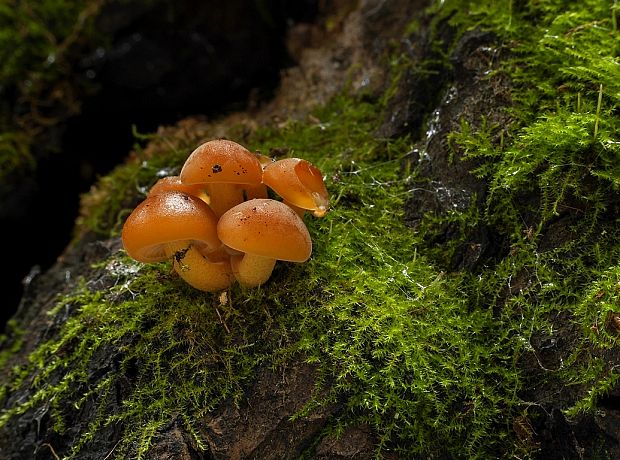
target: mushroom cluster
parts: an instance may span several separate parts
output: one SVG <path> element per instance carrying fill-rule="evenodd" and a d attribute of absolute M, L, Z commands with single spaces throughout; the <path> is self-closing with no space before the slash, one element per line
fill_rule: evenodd
<path fill-rule="evenodd" d="M 328 210 L 328 194 L 320 171 L 308 161 L 297 158 L 274 160 L 260 154 L 255 154 L 235 142 L 220 139 L 203 143 L 191 153 L 182 168 L 179 176 L 164 177 L 154 184 L 144 201 L 139 204 L 127 218 L 122 231 L 122 242 L 127 253 L 139 262 L 151 263 L 171 259 L 175 270 L 189 285 L 204 291 L 216 291 L 225 289 L 235 281 L 247 287 L 259 286 L 268 280 L 277 261 L 305 262 L 311 255 L 312 243 L 309 233 L 302 219 L 306 210 L 321 218 Z M 268 188 L 280 196 L 282 201 L 269 198 Z"/>

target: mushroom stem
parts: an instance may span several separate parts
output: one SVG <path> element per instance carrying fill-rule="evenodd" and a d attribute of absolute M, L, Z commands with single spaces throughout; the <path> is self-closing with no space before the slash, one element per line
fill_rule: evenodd
<path fill-rule="evenodd" d="M 222 290 L 228 288 L 234 279 L 229 261 L 211 262 L 202 255 L 192 244 L 187 241 L 167 243 L 165 250 L 167 256 L 173 259 L 173 266 L 175 270 L 183 280 L 195 288 L 203 291 L 210 292 Z"/>
<path fill-rule="evenodd" d="M 231 264 L 232 270 L 238 282 L 244 286 L 249 287 L 255 287 L 260 285 L 268 280 L 276 263 L 276 259 L 246 253 L 245 255 L 231 257 Z"/>
<path fill-rule="evenodd" d="M 244 202 L 253 199 L 264 199 L 268 198 L 268 192 L 266 186 L 263 184 L 249 184 L 245 185 L 245 184 L 241 186 L 244 197 Z"/>
<path fill-rule="evenodd" d="M 207 184 L 207 192 L 209 196 L 209 205 L 216 215 L 218 217 L 219 217 L 231 208 L 243 202 L 244 200 L 243 190 L 237 184 L 216 183 L 218 184 Z"/>

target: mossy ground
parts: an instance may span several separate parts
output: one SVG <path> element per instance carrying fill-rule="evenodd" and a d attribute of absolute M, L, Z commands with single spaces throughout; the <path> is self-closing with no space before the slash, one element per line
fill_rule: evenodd
<path fill-rule="evenodd" d="M 500 71 L 507 73 L 513 82 L 513 126 L 487 126 L 473 133 L 467 125 L 452 137 L 464 158 L 482 161 L 474 173 L 490 182 L 486 206 L 480 217 L 503 236 L 510 249 L 509 254 L 494 267 L 485 284 L 492 287 L 494 278 L 501 283 L 526 272 L 531 284 L 510 299 L 503 309 L 504 314 L 524 316 L 532 330 L 543 330 L 547 318 L 565 312 L 581 327 L 583 336 L 571 355 L 570 362 L 560 373 L 571 384 L 587 383 L 589 395 L 568 411 L 592 410 L 597 400 L 592 395 L 607 392 L 616 380 L 615 361 L 603 363 L 595 350 L 617 346 L 613 328 L 598 327 L 615 307 L 608 302 L 614 296 L 619 252 L 617 220 L 620 147 L 620 128 L 618 108 L 620 93 L 620 69 L 617 15 L 619 6 L 614 2 L 593 1 L 574 4 L 558 1 L 547 1 L 525 6 L 499 1 L 493 24 L 489 24 L 487 13 L 482 13 L 480 26 L 490 28 L 502 38 L 513 54 Z M 582 353 L 592 354 L 591 359 L 576 359 Z"/>
<path fill-rule="evenodd" d="M 72 411 L 94 404 L 96 414 L 88 430 L 78 434 L 69 455 L 77 456 L 105 425 L 121 424 L 125 434 L 113 454 L 143 457 L 158 430 L 180 414 L 198 447 L 206 447 L 194 425 L 199 418 L 226 400 L 241 401 L 259 366 L 278 366 L 295 356 L 317 365 L 317 395 L 297 417 L 303 417 L 318 405 L 337 403 L 342 408 L 323 434 L 338 433 L 349 424 L 362 422 L 371 426 L 378 439 L 377 454 L 393 451 L 403 455 L 444 453 L 455 458 L 483 458 L 531 454 L 537 446 L 515 426 L 528 426 L 528 408 L 541 402 L 524 399 L 526 386 L 554 383 L 576 387 L 575 396 L 561 407 L 571 415 L 595 410 L 598 398 L 616 386 L 618 363 L 608 360 L 605 350 L 617 350 L 616 312 L 620 294 L 619 241 L 617 216 L 619 99 L 617 8 L 613 2 L 589 1 L 580 4 L 548 0 L 519 6 L 509 1 L 477 6 L 461 1 L 444 1 L 436 12 L 462 31 L 474 27 L 490 28 L 513 54 L 502 67 L 514 83 L 513 125 L 475 130 L 466 125 L 450 136 L 457 162 L 461 157 L 478 159 L 476 174 L 489 181 L 488 198 L 483 209 L 442 217 L 486 226 L 501 237 L 504 249 L 475 272 L 450 272 L 442 265 L 446 255 L 427 245 L 424 233 L 404 226 L 404 209 L 414 171 L 406 160 L 416 138 L 378 139 L 373 134 L 381 120 L 381 103 L 340 95 L 306 121 L 255 131 L 243 143 L 264 153 L 279 148 L 315 163 L 326 175 L 333 208 L 324 219 L 305 218 L 315 243 L 312 259 L 304 265 L 279 263 L 272 279 L 258 290 L 231 288 L 225 296 L 196 292 L 171 275 L 168 265 L 141 266 L 119 252 L 101 265 L 109 290 L 84 283 L 76 292 L 60 300 L 50 316 L 70 314 L 55 338 L 41 345 L 31 356 L 29 365 L 16 369 L 0 394 L 5 404 L 11 393 L 30 386 L 30 398 L 7 409 L 0 417 L 1 424 L 50 400 L 54 430 L 66 434 Z M 118 193 L 83 222 L 100 231 L 117 236 L 126 203 L 139 187 L 150 185 L 160 172 L 180 165 L 192 144 L 120 169 L 102 182 L 101 189 Z M 531 342 L 535 335 L 554 335 L 553 318 L 567 314 L 578 333 L 560 368 L 528 377 L 520 366 L 523 356 L 536 351 Z M 106 396 L 124 375 L 133 375 L 120 408 L 110 409 Z M 111 355 L 108 369 L 90 369 L 91 359 L 102 354 Z M 429 224 L 419 228 L 431 228 L 438 216 L 428 216 Z"/>

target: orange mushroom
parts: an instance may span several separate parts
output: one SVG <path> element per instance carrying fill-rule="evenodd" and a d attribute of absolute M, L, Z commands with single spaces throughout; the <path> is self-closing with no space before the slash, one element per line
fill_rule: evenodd
<path fill-rule="evenodd" d="M 295 158 L 287 158 L 265 165 L 263 175 L 263 183 L 272 189 L 283 198 L 284 203 L 288 205 L 300 215 L 303 216 L 305 210 L 310 210 L 317 218 L 325 215 L 329 206 L 329 197 L 320 170 L 306 160 Z"/>
<path fill-rule="evenodd" d="M 267 197 L 266 188 L 261 184 L 262 176 L 262 167 L 258 157 L 239 144 L 228 140 L 221 139 L 209 141 L 201 145 L 192 152 L 186 161 L 181 171 L 180 176 L 182 183 L 191 185 L 202 184 L 209 195 L 209 204 L 217 216 L 221 216 L 224 212 L 247 199 L 263 197 Z"/>
<path fill-rule="evenodd" d="M 227 288 L 232 282 L 233 278 L 229 260 L 223 251 L 223 246 L 217 235 L 217 217 L 205 202 L 194 196 L 176 191 L 164 191 L 150 195 L 134 209 L 124 224 L 121 237 L 125 249 L 131 257 L 141 262 L 152 263 L 172 258 L 175 271 L 191 286 L 204 291 L 215 291 Z"/>
<path fill-rule="evenodd" d="M 217 225 L 217 234 L 221 241 L 227 246 L 244 254 L 231 256 L 231 266 L 236 279 L 244 286 L 252 287 L 260 285 L 267 281 L 271 274 L 277 260 L 296 262 L 304 262 L 310 257 L 312 250 L 312 242 L 308 231 L 300 216 L 288 206 L 279 201 L 268 199 L 253 199 L 235 206 L 222 215 Z"/>

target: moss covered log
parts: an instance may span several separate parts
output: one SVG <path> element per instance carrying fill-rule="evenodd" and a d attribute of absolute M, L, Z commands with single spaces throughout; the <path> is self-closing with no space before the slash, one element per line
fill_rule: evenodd
<path fill-rule="evenodd" d="M 339 458 L 515 458 L 562 458 L 581 453 L 587 458 L 613 458 L 619 453 L 617 396 L 620 322 L 620 236 L 618 228 L 620 143 L 618 5 L 611 1 L 474 2 L 446 0 L 419 12 L 379 56 L 386 77 L 379 89 L 355 85 L 353 78 L 327 102 L 301 117 L 274 124 L 225 121 L 225 126 L 195 122 L 152 135 L 150 145 L 104 179 L 85 198 L 76 236 L 76 249 L 95 236 L 100 240 L 66 286 L 51 294 L 37 317 L 22 313 L 3 336 L 0 445 L 6 450 L 17 426 L 29 426 L 25 447 L 9 451 L 26 459 L 31 445 L 70 458 L 86 458 L 94 452 L 107 452 L 111 458 L 155 458 L 172 432 L 188 458 L 270 457 L 331 458 L 335 444 L 363 433 L 370 446 Z M 157 178 L 174 171 L 203 139 L 223 135 L 266 154 L 304 157 L 324 171 L 333 207 L 324 219 L 305 219 L 315 244 L 312 259 L 304 265 L 279 263 L 271 279 L 257 290 L 237 287 L 213 295 L 195 291 L 173 274 L 169 263 L 149 266 L 131 261 L 120 248 L 118 237 L 123 220 Z M 270 387 L 290 386 L 281 418 L 255 415 L 252 407 Z M 278 435 L 233 433 L 246 417 L 290 430 L 278 451 Z M 29 327 L 38 332 L 37 340 L 26 341 Z"/>

